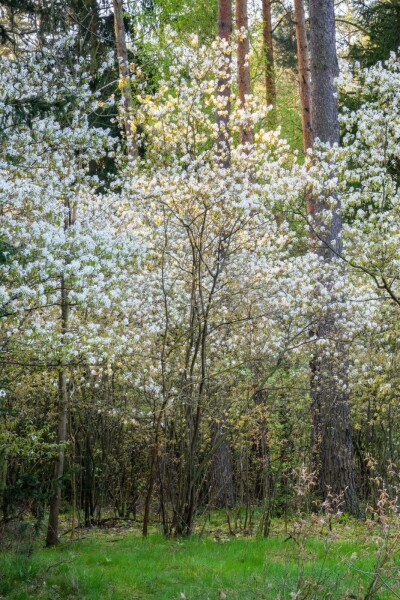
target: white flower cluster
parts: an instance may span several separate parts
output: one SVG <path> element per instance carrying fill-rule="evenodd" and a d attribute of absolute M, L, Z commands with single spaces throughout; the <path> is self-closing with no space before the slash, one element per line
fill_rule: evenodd
<path fill-rule="evenodd" d="M 217 114 L 226 109 L 220 85 L 232 85 L 229 59 L 232 48 L 222 40 L 204 48 L 193 35 L 186 44 L 174 45 L 174 54 L 155 94 L 138 93 L 138 107 L 132 125 L 144 148 L 140 157 L 125 158 L 108 131 L 90 125 L 90 116 L 100 104 L 83 66 L 61 72 L 51 52 L 21 61 L 2 61 L 0 68 L 0 116 L 3 126 L 0 166 L 0 251 L 0 304 L 4 348 L 11 353 L 21 353 L 24 360 L 40 364 L 123 363 L 124 375 L 147 398 L 184 400 L 205 382 L 229 394 L 235 385 L 252 385 L 256 372 L 262 380 L 289 356 L 301 376 L 309 358 L 310 328 L 326 310 L 335 306 L 348 339 L 353 339 L 367 328 L 380 330 L 379 295 L 397 301 L 400 295 L 400 246 L 398 172 L 400 129 L 399 97 L 400 71 L 397 57 L 360 74 L 356 80 L 345 74 L 340 82 L 346 89 L 361 85 L 367 100 L 356 111 L 343 113 L 344 143 L 341 148 L 317 147 L 302 167 L 278 132 L 266 128 L 267 109 L 250 96 L 243 108 L 231 91 L 231 114 L 224 131 L 229 146 L 229 164 L 221 164 Z M 337 251 L 337 258 L 328 264 L 308 248 L 308 226 L 312 224 L 304 209 L 308 189 L 324 197 L 324 224 L 328 224 L 338 200 L 343 221 L 342 250 L 335 240 L 328 240 Z M 103 183 L 94 173 L 96 164 L 112 156 L 118 171 L 113 179 Z M 254 128 L 254 144 L 240 145 L 238 134 L 243 126 Z M 68 329 L 61 325 L 62 289 L 66 290 L 69 313 Z"/>

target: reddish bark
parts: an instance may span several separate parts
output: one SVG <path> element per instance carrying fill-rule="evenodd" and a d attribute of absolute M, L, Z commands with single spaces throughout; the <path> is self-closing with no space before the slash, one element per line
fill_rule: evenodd
<path fill-rule="evenodd" d="M 250 93 L 250 77 L 249 54 L 248 17 L 248 11 L 247 0 L 236 0 L 236 28 L 238 36 L 237 49 L 237 62 L 238 84 L 238 96 L 243 108 L 246 108 L 246 98 Z M 253 132 L 251 126 L 244 125 L 241 130 L 241 144 L 253 143 Z M 243 29 L 245 33 L 241 33 Z"/>
<path fill-rule="evenodd" d="M 123 18 L 123 4 L 122 0 L 113 0 L 114 20 L 114 26 L 116 42 L 117 54 L 119 65 L 120 88 L 123 100 L 123 121 L 127 144 L 127 148 L 128 154 L 132 155 L 136 154 L 137 149 L 132 130 L 130 119 L 132 108 L 132 96 L 130 82 L 129 67 L 125 28 Z"/>
<path fill-rule="evenodd" d="M 298 75 L 300 98 L 304 151 L 306 152 L 312 145 L 311 108 L 310 74 L 309 57 L 304 6 L 304 0 L 294 0 L 294 8 L 297 46 L 298 68 Z"/>
<path fill-rule="evenodd" d="M 274 53 L 272 31 L 273 33 L 272 21 L 271 0 L 262 0 L 263 28 L 263 51 L 265 63 L 265 75 L 266 95 L 267 105 L 276 106 L 276 89 L 275 76 Z"/>
<path fill-rule="evenodd" d="M 223 108 L 217 112 L 216 119 L 218 126 L 218 144 L 219 152 L 223 166 L 228 167 L 230 163 L 229 119 L 230 113 L 230 98 L 231 94 L 230 83 L 230 64 L 229 64 L 218 82 L 218 95 L 222 100 Z M 232 5 L 231 0 L 218 0 L 218 37 L 230 43 L 232 32 Z M 231 58 L 229 55 L 228 58 L 230 63 Z"/>

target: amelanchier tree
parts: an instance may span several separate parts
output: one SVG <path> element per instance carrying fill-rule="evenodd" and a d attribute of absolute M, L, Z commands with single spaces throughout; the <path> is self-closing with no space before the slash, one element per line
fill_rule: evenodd
<path fill-rule="evenodd" d="M 310 462 L 310 362 L 312 369 L 315 462 L 325 494 L 342 496 L 347 511 L 358 514 L 355 479 L 363 499 L 374 499 L 370 464 L 379 464 L 379 475 L 388 474 L 386 460 L 396 461 L 398 400 L 394 384 L 399 358 L 396 339 L 399 301 L 398 176 L 399 117 L 398 112 L 399 67 L 397 58 L 354 75 L 343 67 L 339 87 L 358 101 L 357 110 L 342 110 L 342 142 L 339 146 L 333 8 L 326 0 L 312 0 L 311 17 L 313 147 L 304 162 L 268 123 L 268 108 L 249 93 L 244 30 L 231 37 L 232 4 L 221 0 L 220 36 L 203 46 L 196 35 L 175 34 L 162 23 L 145 50 L 158 75 L 150 81 L 138 69 L 134 71 L 132 129 L 137 133 L 139 152 L 129 156 L 105 128 L 93 126 L 102 110 L 121 124 L 120 107 L 106 94 L 130 83 L 115 68 L 115 57 L 102 66 L 93 53 L 79 60 L 76 41 L 59 43 L 43 30 L 39 52 L 2 61 L 0 72 L 1 159 L 0 164 L 0 344 L 0 504 L 4 520 L 29 512 L 39 519 L 49 510 L 47 544 L 57 543 L 60 501 L 66 499 L 72 523 L 100 523 L 111 514 L 126 519 L 143 511 L 145 535 L 156 512 L 166 534 L 191 534 L 199 508 L 219 506 L 223 479 L 228 471 L 239 505 L 264 505 L 261 529 L 267 536 L 271 516 L 295 508 L 293 471 Z M 229 467 L 216 476 L 215 459 L 223 446 L 229 451 Z M 356 438 L 357 480 L 354 473 L 349 406 L 351 401 Z M 246 25 L 245 2 L 237 1 L 238 29 Z M 163 6 L 181 7 L 184 3 L 159 1 L 152 14 L 155 20 Z M 131 55 L 138 56 L 143 39 L 131 39 Z M 300 51 L 306 47 L 305 23 L 301 22 Z M 102 73 L 114 71 L 115 81 L 102 84 Z M 300 67 L 307 76 L 307 57 L 304 51 Z M 381 424 L 390 424 L 387 437 Z"/>
<path fill-rule="evenodd" d="M 140 213 L 150 232 L 153 248 L 148 258 L 154 289 L 152 296 L 159 311 L 150 310 L 141 318 L 150 319 L 152 331 L 146 337 L 154 349 L 147 351 L 152 363 L 153 424 L 151 464 L 148 494 L 152 493 L 161 464 L 166 479 L 161 482 L 173 513 L 169 525 L 175 533 L 191 533 L 199 499 L 208 475 L 212 457 L 222 440 L 212 434 L 216 422 L 221 424 L 222 415 L 228 415 L 233 399 L 234 371 L 247 364 L 240 378 L 242 385 L 254 386 L 255 366 L 241 337 L 257 331 L 266 365 L 259 370 L 263 377 L 290 345 L 289 339 L 300 335 L 290 327 L 279 332 L 280 299 L 289 297 L 287 287 L 295 268 L 287 259 L 285 244 L 291 245 L 294 235 L 285 222 L 277 223 L 274 214 L 279 195 L 274 182 L 286 180 L 284 195 L 296 193 L 287 145 L 265 127 L 269 110 L 249 96 L 245 115 L 240 100 L 232 92 L 229 124 L 223 133 L 231 152 L 229 164 L 220 162 L 220 124 L 215 124 L 214 113 L 220 108 L 219 85 L 230 65 L 227 61 L 227 41 L 219 40 L 210 47 L 200 47 L 195 36 L 175 49 L 174 59 L 157 94 L 140 96 L 136 120 L 146 144 L 146 158 L 132 162 L 122 180 L 126 181 L 122 195 L 126 198 L 128 214 Z M 258 130 L 253 144 L 243 146 L 238 135 L 249 118 Z"/>
<path fill-rule="evenodd" d="M 355 95 L 362 92 L 368 100 L 353 110 L 344 108 L 340 116 L 343 133 L 343 148 L 337 151 L 334 156 L 337 171 L 340 176 L 340 193 L 345 221 L 343 226 L 344 242 L 341 257 L 352 268 L 370 278 L 379 296 L 386 301 L 390 301 L 396 309 L 399 305 L 399 265 L 398 261 L 399 243 L 398 219 L 399 201 L 399 166 L 398 155 L 400 119 L 397 108 L 400 73 L 399 57 L 392 52 L 388 60 L 365 69 L 350 70 L 349 66 L 343 65 L 338 82 L 341 90 Z"/>
<path fill-rule="evenodd" d="M 3 216 L 0 231 L 5 259 L 1 266 L 1 309 L 12 335 L 7 350 L 17 351 L 20 361 L 50 370 L 58 381 L 58 418 L 57 433 L 58 453 L 55 459 L 54 476 L 47 539 L 48 546 L 57 543 L 69 406 L 68 379 L 77 365 L 106 359 L 108 346 L 114 351 L 112 339 L 115 332 L 103 325 L 103 313 L 108 310 L 116 296 L 121 300 L 125 287 L 123 283 L 135 261 L 137 250 L 132 234 L 116 216 L 117 197 L 100 193 L 101 181 L 90 173 L 91 164 L 115 151 L 116 145 L 108 131 L 89 127 L 89 114 L 98 108 L 98 100 L 91 92 L 85 65 L 78 63 L 72 73 L 60 67 L 64 52 L 68 52 L 68 45 L 58 44 L 38 54 L 32 54 L 23 61 L 3 60 L 0 74 L 1 114 L 3 125 L 1 172 L 1 208 Z M 41 105 L 36 115 L 32 104 Z"/>

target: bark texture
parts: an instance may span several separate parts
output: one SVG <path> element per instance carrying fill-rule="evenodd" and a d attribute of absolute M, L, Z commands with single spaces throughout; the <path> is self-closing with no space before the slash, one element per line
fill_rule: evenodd
<path fill-rule="evenodd" d="M 67 381 L 64 361 L 62 359 L 58 377 L 58 397 L 59 403 L 57 444 L 58 442 L 58 455 L 54 470 L 53 491 L 50 502 L 49 515 L 46 539 L 46 545 L 50 547 L 58 543 L 58 537 L 59 517 L 62 489 L 62 478 L 64 474 L 65 452 L 65 445 L 67 437 L 68 407 L 68 398 Z M 68 295 L 64 277 L 61 277 L 61 332 L 63 337 L 67 333 L 68 329 L 69 314 Z"/>
<path fill-rule="evenodd" d="M 355 484 L 355 471 L 347 377 L 348 371 L 346 347 L 340 331 L 340 315 L 328 307 L 313 333 L 324 342 L 311 364 L 311 392 L 313 404 L 314 436 L 314 451 L 318 461 L 321 489 L 326 499 L 330 494 L 343 496 L 345 510 L 356 516 L 360 514 Z M 336 90 L 334 81 L 338 74 L 335 33 L 335 20 L 333 0 L 310 0 L 311 91 L 312 121 L 313 140 L 319 139 L 332 145 L 340 142 Z M 316 230 L 320 232 L 325 243 L 319 245 L 315 250 L 321 257 L 325 264 L 330 263 L 335 256 L 335 252 L 341 252 L 340 239 L 342 224 L 339 199 L 337 199 L 330 222 L 325 222 L 323 211 L 329 208 L 327 199 L 321 196 L 315 204 L 314 209 Z M 341 298 L 335 298 L 332 289 L 333 281 L 329 279 L 323 283 L 328 290 L 331 302 L 337 301 Z"/>
<path fill-rule="evenodd" d="M 250 49 L 249 45 L 248 26 L 248 5 L 247 0 L 236 0 L 236 28 L 238 36 L 237 49 L 238 96 L 243 108 L 246 106 L 246 98 L 250 93 L 250 69 L 248 57 Z M 249 143 L 253 143 L 253 133 L 251 124 L 246 125 L 241 128 L 240 136 L 242 144 Z"/>
<path fill-rule="evenodd" d="M 233 506 L 235 502 L 235 494 L 232 471 L 232 463 L 231 450 L 228 438 L 227 439 L 228 430 L 225 415 L 218 421 L 220 421 L 216 426 L 214 437 L 215 452 L 213 453 L 212 466 L 213 502 L 217 508 L 221 508 Z"/>
<path fill-rule="evenodd" d="M 99 30 L 100 26 L 100 22 L 99 9 L 98 5 L 97 0 L 90 0 L 89 8 L 90 22 L 90 70 L 91 74 L 96 74 L 98 70 L 98 58 L 97 58 L 100 42 Z"/>
<path fill-rule="evenodd" d="M 336 49 L 335 20 L 333 0 L 310 0 L 310 31 L 311 65 L 312 116 L 312 123 L 314 138 L 331 144 L 338 143 L 340 139 L 339 135 L 338 106 L 334 81 L 338 74 L 338 65 Z"/>
<path fill-rule="evenodd" d="M 127 148 L 128 154 L 133 155 L 137 154 L 136 142 L 134 138 L 130 121 L 130 117 L 132 109 L 132 96 L 130 82 L 129 66 L 126 39 L 126 35 L 123 17 L 123 4 L 122 0 L 113 0 L 114 22 L 114 26 L 116 42 L 117 54 L 119 65 L 120 86 L 123 102 L 123 121 L 127 144 Z"/>
<path fill-rule="evenodd" d="M 275 74 L 274 51 L 272 32 L 273 33 L 272 21 L 271 0 L 262 0 L 263 30 L 263 52 L 265 63 L 265 75 L 266 97 L 267 105 L 276 107 L 276 89 Z"/>
<path fill-rule="evenodd" d="M 7 506 L 5 495 L 7 484 L 7 477 L 8 465 L 6 449 L 1 447 L 0 452 L 0 510 L 3 515 L 3 520 L 6 521 L 7 515 L 7 510 L 6 506 Z"/>
<path fill-rule="evenodd" d="M 218 82 L 218 95 L 221 101 L 221 108 L 217 110 L 216 119 L 218 126 L 218 147 L 222 165 L 228 167 L 230 163 L 229 119 L 230 111 L 230 98 L 231 94 L 230 83 L 230 65 L 231 57 L 229 52 L 227 56 L 227 67 L 221 75 Z M 218 0 L 218 37 L 230 43 L 232 32 L 232 0 Z"/>
<path fill-rule="evenodd" d="M 300 98 L 303 139 L 304 150 L 311 148 L 312 144 L 311 109 L 310 71 L 308 45 L 305 16 L 304 4 L 304 0 L 294 0 L 294 8 L 296 31 L 298 66 L 298 75 Z"/>
<path fill-rule="evenodd" d="M 213 453 L 211 464 L 212 476 L 212 486 L 211 497 L 215 499 L 217 505 L 221 507 L 234 504 L 234 489 L 231 453 L 227 433 L 226 417 L 223 413 L 217 420 L 213 443 L 215 449 Z M 217 115 L 217 119 L 220 129 L 220 136 L 219 144 L 222 153 L 225 149 L 226 155 L 222 154 L 222 165 L 227 169 L 230 165 L 229 127 L 230 113 L 230 84 L 222 78 L 219 82 L 219 93 L 223 96 L 226 109 L 222 118 Z M 232 0 L 218 0 L 218 37 L 230 41 L 232 33 Z M 224 260 L 224 249 L 221 241 L 221 255 L 223 259 L 221 263 L 221 268 Z M 241 14 L 244 18 L 247 13 L 247 3 L 244 11 L 241 6 Z M 248 88 L 251 83 L 248 79 Z M 241 52 L 245 51 L 241 46 Z M 239 47 L 238 49 L 238 61 L 239 59 Z M 231 55 L 228 60 L 231 61 Z"/>

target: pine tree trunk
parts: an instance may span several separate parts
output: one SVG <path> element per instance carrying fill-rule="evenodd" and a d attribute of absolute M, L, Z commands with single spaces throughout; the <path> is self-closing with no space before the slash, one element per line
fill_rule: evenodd
<path fill-rule="evenodd" d="M 214 442 L 215 448 L 212 459 L 212 478 L 213 496 L 212 500 L 217 508 L 221 508 L 233 506 L 235 502 L 235 494 L 233 481 L 231 449 L 227 435 L 227 430 L 226 417 L 222 416 L 216 426 L 214 437 Z"/>
<path fill-rule="evenodd" d="M 221 100 L 222 108 L 217 110 L 216 119 L 218 126 L 218 149 L 222 165 L 227 168 L 230 163 L 229 117 L 230 113 L 230 97 L 231 93 L 230 86 L 230 67 L 229 65 L 219 79 L 218 84 L 218 95 Z M 232 33 L 232 5 L 231 0 L 218 0 L 218 37 L 222 40 L 230 42 Z"/>
<path fill-rule="evenodd" d="M 248 21 L 248 11 L 247 0 L 236 0 L 236 28 L 238 36 L 237 49 L 237 66 L 238 88 L 238 97 L 243 108 L 246 106 L 246 98 L 250 93 L 250 87 L 249 44 Z M 241 129 L 240 135 L 242 144 L 253 143 L 253 132 L 251 127 L 246 124 Z M 244 33 L 240 32 L 244 29 Z"/>
<path fill-rule="evenodd" d="M 274 52 L 272 32 L 273 30 L 272 23 L 271 0 L 262 0 L 263 30 L 263 52 L 265 63 L 265 75 L 266 97 L 267 105 L 270 106 L 276 107 L 276 92 L 275 73 Z"/>
<path fill-rule="evenodd" d="M 129 155 L 137 155 L 137 147 L 134 138 L 130 121 L 130 117 L 132 109 L 132 98 L 127 47 L 126 40 L 126 35 L 123 17 L 123 4 L 122 0 L 113 0 L 114 20 L 114 26 L 118 61 L 119 65 L 119 70 L 120 86 L 123 102 L 123 121 L 127 144 L 127 151 Z"/>
<path fill-rule="evenodd" d="M 151 503 L 155 481 L 155 471 L 157 464 L 157 458 L 158 454 L 157 441 L 153 447 L 151 456 L 150 473 L 149 479 L 148 486 L 145 499 L 142 535 L 147 538 L 150 519 L 150 515 Z"/>
<path fill-rule="evenodd" d="M 217 504 L 225 506 L 233 503 L 233 478 L 232 467 L 229 443 L 226 437 L 226 427 L 221 428 L 220 424 L 226 421 L 225 415 L 222 415 L 218 417 L 213 439 L 213 444 L 215 449 L 212 457 L 211 468 L 212 497 L 217 498 Z M 227 83 L 227 79 L 221 78 L 218 83 L 220 89 L 219 93 L 224 99 L 226 110 L 222 118 L 217 113 L 217 120 L 220 130 L 220 137 L 219 142 L 220 152 L 225 152 L 222 156 L 222 165 L 227 169 L 230 165 L 229 123 L 230 117 L 230 87 Z M 232 4 L 231 0 L 218 0 L 218 36 L 223 39 L 230 41 L 232 33 Z M 222 496 L 220 493 L 221 485 L 223 489 Z M 225 132 L 225 139 L 223 135 Z"/>
<path fill-rule="evenodd" d="M 53 486 L 53 493 L 50 502 L 50 508 L 46 540 L 46 546 L 55 546 L 58 542 L 58 537 L 59 517 L 62 487 L 62 478 L 64 473 L 65 451 L 65 444 L 67 436 L 68 406 L 68 397 L 66 371 L 64 361 L 62 358 L 58 378 L 58 398 L 59 402 L 58 433 L 57 439 L 58 447 L 58 456 L 55 464 Z M 61 319 L 62 337 L 66 334 L 68 330 L 69 309 L 68 302 L 68 294 L 64 278 L 65 277 L 61 277 Z"/>
<path fill-rule="evenodd" d="M 2 448 L 0 451 L 0 509 L 3 515 L 3 520 L 6 521 L 6 503 L 5 496 L 7 485 L 8 458 L 6 450 Z"/>
<path fill-rule="evenodd" d="M 326 498 L 329 492 L 337 496 L 343 495 L 345 510 L 357 517 L 360 513 L 355 484 L 355 472 L 348 387 L 348 365 L 346 349 L 341 334 L 339 324 L 340 315 L 328 309 L 324 317 L 320 319 L 315 332 L 317 339 L 323 340 L 327 346 L 322 346 L 311 365 L 311 393 L 313 402 L 314 422 L 314 450 L 319 462 L 319 472 L 322 492 Z M 338 74 L 335 33 L 335 20 L 333 0 L 310 0 L 311 93 L 312 123 L 313 138 L 331 144 L 338 144 L 340 140 L 336 91 L 334 81 Z M 341 252 L 340 240 L 342 225 L 339 199 L 336 199 L 332 217 L 329 223 L 324 222 L 323 212 L 329 208 L 328 199 L 319 197 L 314 207 L 315 226 L 320 232 L 324 226 L 325 243 L 313 249 L 327 266 L 335 256 L 331 243 L 336 240 L 336 251 Z M 334 297 L 332 290 L 333 281 L 324 283 L 332 301 L 340 299 Z"/>
<path fill-rule="evenodd" d="M 307 37 L 305 15 L 304 4 L 304 0 L 294 0 L 294 8 L 296 32 L 298 67 L 298 75 L 300 98 L 304 151 L 312 147 L 311 109 L 310 71 L 308 46 Z"/>
<path fill-rule="evenodd" d="M 90 72 L 93 76 L 97 73 L 98 69 L 98 52 L 100 44 L 100 40 L 99 23 L 100 22 L 99 15 L 97 0 L 90 0 L 89 15 L 90 13 Z"/>
<path fill-rule="evenodd" d="M 338 64 L 336 50 L 335 19 L 333 0 L 310 0 L 310 32 L 311 66 L 312 120 L 314 139 L 318 138 L 322 141 L 332 144 L 339 143 L 340 139 L 339 135 L 338 106 L 334 81 L 338 74 Z"/>

